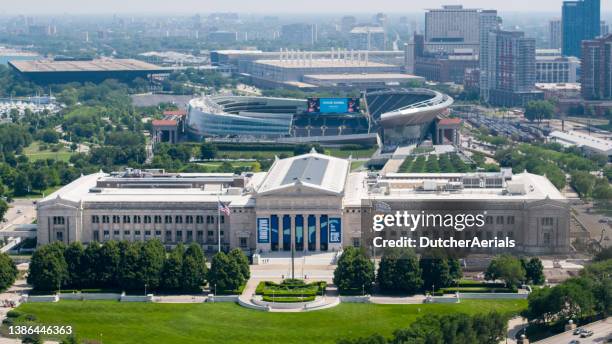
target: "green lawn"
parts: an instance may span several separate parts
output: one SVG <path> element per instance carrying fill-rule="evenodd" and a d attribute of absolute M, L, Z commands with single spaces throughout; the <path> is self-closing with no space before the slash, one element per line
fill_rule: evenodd
<path fill-rule="evenodd" d="M 56 191 L 62 187 L 63 186 L 59 185 L 57 186 L 52 186 L 47 188 L 41 192 L 37 191 L 39 190 L 34 191 L 34 190 L 29 193 L 29 194 L 22 196 L 16 196 L 12 198 L 17 199 L 38 199 L 44 197 L 42 196 L 47 196 Z"/>
<path fill-rule="evenodd" d="M 251 343 L 333 343 L 340 338 L 367 336 L 377 332 L 389 337 L 394 330 L 407 326 L 419 316 L 430 314 L 444 314 L 454 312 L 473 313 L 495 311 L 517 313 L 527 306 L 525 300 L 466 300 L 459 304 L 384 305 L 366 304 L 342 304 L 332 309 L 303 313 L 268 313 L 246 309 L 234 303 L 172 304 L 123 303 L 111 301 L 64 301 L 57 303 L 27 303 L 20 306 L 19 311 L 35 315 L 40 323 L 48 325 L 71 325 L 80 338 L 101 340 L 102 343 L 124 344 L 129 343 Z M 25 317 L 21 315 L 18 322 Z"/>
<path fill-rule="evenodd" d="M 55 152 L 50 149 L 52 145 L 47 145 L 49 148 L 42 150 L 40 148 L 41 142 L 35 141 L 29 146 L 23 149 L 24 154 L 32 161 L 47 159 L 51 159 L 63 161 L 68 161 L 73 153 L 69 151 L 66 147 L 62 147 L 59 151 Z"/>

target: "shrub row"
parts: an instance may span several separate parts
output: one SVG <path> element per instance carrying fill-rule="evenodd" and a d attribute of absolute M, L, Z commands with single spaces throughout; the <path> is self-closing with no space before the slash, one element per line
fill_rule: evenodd
<path fill-rule="evenodd" d="M 310 302 L 315 300 L 315 296 L 299 297 L 284 297 L 286 296 L 281 297 L 263 296 L 262 299 L 267 302 L 291 303 L 300 302 Z"/>

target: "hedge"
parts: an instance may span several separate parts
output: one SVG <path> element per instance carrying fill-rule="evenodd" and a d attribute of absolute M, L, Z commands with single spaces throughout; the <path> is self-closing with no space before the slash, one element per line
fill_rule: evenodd
<path fill-rule="evenodd" d="M 310 302 L 315 300 L 315 296 L 299 297 L 277 297 L 267 296 L 267 295 L 262 297 L 262 300 L 268 302 L 290 303 L 301 302 Z"/>
<path fill-rule="evenodd" d="M 258 284 L 255 292 L 257 295 L 272 296 L 295 297 L 314 296 L 324 294 L 327 284 L 323 281 L 314 282 L 307 284 L 300 280 L 292 280 L 288 279 L 279 284 L 268 281 L 263 281 Z"/>

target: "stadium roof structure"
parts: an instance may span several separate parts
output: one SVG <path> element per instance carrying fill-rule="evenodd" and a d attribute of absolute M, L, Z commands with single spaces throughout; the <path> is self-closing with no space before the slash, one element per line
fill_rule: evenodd
<path fill-rule="evenodd" d="M 367 63 L 364 61 L 350 61 L 338 59 L 311 59 L 295 60 L 264 59 L 255 61 L 256 64 L 267 65 L 272 67 L 296 69 L 325 68 L 349 68 L 360 67 L 364 68 L 387 67 L 396 67 L 392 65 L 378 62 L 368 61 Z"/>
<path fill-rule="evenodd" d="M 88 81 L 97 82 L 110 78 L 122 80 L 133 79 L 137 77 L 146 77 L 152 74 L 168 73 L 171 70 L 145 62 L 133 59 L 95 59 L 93 60 L 63 61 L 49 60 L 21 60 L 9 61 L 9 65 L 18 72 L 36 82 L 49 83 L 79 81 Z"/>

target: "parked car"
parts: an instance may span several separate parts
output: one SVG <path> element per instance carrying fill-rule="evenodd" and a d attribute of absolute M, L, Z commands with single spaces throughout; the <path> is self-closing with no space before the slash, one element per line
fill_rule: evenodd
<path fill-rule="evenodd" d="M 577 328 L 573 331 L 573 335 L 578 335 L 582 333 L 582 331 L 583 331 L 585 330 L 581 328 Z"/>
<path fill-rule="evenodd" d="M 586 338 L 591 336 L 595 333 L 592 331 L 583 331 L 580 335 L 581 338 Z"/>

